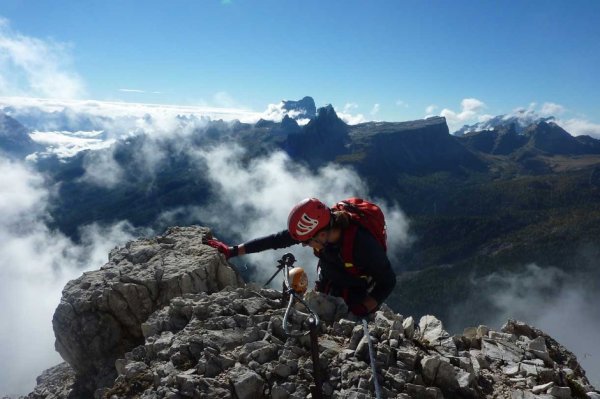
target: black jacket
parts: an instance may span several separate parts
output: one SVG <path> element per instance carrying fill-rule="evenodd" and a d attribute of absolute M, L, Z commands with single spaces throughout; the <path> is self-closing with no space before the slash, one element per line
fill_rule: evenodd
<path fill-rule="evenodd" d="M 386 253 L 380 244 L 366 229 L 359 227 L 354 241 L 353 256 L 353 262 L 360 269 L 361 273 L 370 277 L 368 284 L 365 279 L 352 276 L 345 271 L 344 264 L 341 255 L 342 242 L 326 246 L 319 255 L 319 280 L 318 285 L 323 286 L 331 282 L 331 294 L 340 296 L 343 289 L 348 288 L 351 294 L 347 301 L 350 304 L 363 301 L 368 292 L 380 304 L 389 296 L 396 284 L 396 277 Z M 277 249 L 289 247 L 301 243 L 292 238 L 287 229 L 271 235 L 249 241 L 244 244 L 245 252 L 250 253 L 260 252 L 269 249 Z"/>

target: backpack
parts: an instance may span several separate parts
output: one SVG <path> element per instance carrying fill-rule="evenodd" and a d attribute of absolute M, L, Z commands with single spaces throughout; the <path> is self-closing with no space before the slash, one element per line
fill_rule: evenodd
<path fill-rule="evenodd" d="M 334 211 L 344 211 L 350 214 L 351 220 L 368 230 L 377 240 L 386 251 L 387 249 L 387 240 L 386 225 L 384 215 L 381 209 L 376 204 L 360 198 L 353 197 L 339 202 L 331 208 Z"/>
<path fill-rule="evenodd" d="M 353 197 L 339 202 L 330 209 L 333 211 L 345 211 L 350 215 L 351 223 L 349 227 L 344 230 L 344 236 L 341 251 L 341 257 L 343 261 L 345 270 L 348 274 L 354 277 L 365 279 L 365 284 L 369 284 L 369 280 L 368 276 L 364 275 L 359 265 L 355 265 L 353 258 L 354 243 L 359 227 L 365 227 L 381 245 L 386 252 L 387 250 L 387 239 L 385 218 L 381 209 L 375 204 L 363 199 Z M 318 291 L 329 294 L 332 286 L 332 282 L 328 282 L 323 286 L 318 288 Z M 340 295 L 347 303 L 350 296 L 350 289 L 346 288 L 341 291 Z"/>

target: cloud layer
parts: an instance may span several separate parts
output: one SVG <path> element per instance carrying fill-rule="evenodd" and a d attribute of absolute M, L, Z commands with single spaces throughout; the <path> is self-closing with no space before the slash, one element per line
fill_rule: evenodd
<path fill-rule="evenodd" d="M 76 244 L 62 234 L 46 227 L 47 216 L 46 207 L 51 194 L 42 177 L 21 164 L 0 157 L 0 212 L 3 216 L 0 220 L 0 316 L 3 321 L 0 325 L 0 356 L 9 367 L 5 367 L 0 375 L 0 394 L 28 393 L 34 386 L 36 377 L 45 369 L 62 361 L 54 349 L 54 337 L 51 323 L 52 315 L 59 301 L 62 289 L 68 280 L 80 275 L 83 270 L 97 268 L 106 262 L 109 250 L 117 244 L 122 244 L 132 238 L 133 229 L 125 221 L 106 227 L 96 225 L 82 226 L 82 243 Z"/>

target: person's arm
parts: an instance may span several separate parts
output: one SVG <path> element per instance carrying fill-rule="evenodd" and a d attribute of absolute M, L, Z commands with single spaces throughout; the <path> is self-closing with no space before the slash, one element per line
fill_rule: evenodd
<path fill-rule="evenodd" d="M 367 231 L 361 228 L 357 233 L 354 246 L 354 257 L 356 264 L 363 267 L 364 272 L 373 278 L 374 286 L 370 294 L 365 297 L 363 304 L 370 312 L 383 303 L 393 290 L 396 284 L 396 277 L 386 253 L 386 252 L 376 239 Z"/>
<path fill-rule="evenodd" d="M 277 249 L 289 247 L 301 243 L 292 238 L 287 229 L 277 233 L 267 236 L 251 240 L 239 245 L 238 248 L 238 255 L 254 253 L 270 249 Z"/>
<path fill-rule="evenodd" d="M 281 232 L 251 240 L 245 243 L 233 246 L 230 246 L 217 240 L 209 240 L 205 243 L 215 248 L 220 252 L 224 254 L 227 259 L 231 257 L 240 256 L 246 254 L 259 252 L 270 249 L 276 249 L 288 247 L 299 243 L 299 241 L 294 240 L 289 233 L 287 229 Z"/>

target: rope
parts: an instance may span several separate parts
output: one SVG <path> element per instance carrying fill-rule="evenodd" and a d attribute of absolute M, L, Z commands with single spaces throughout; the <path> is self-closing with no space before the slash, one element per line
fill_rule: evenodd
<path fill-rule="evenodd" d="M 381 399 L 382 395 L 381 388 L 377 377 L 377 373 L 375 357 L 374 349 L 368 327 L 368 324 L 366 318 L 362 318 L 364 333 L 367 338 L 369 351 L 372 375 L 375 389 L 376 398 Z"/>

